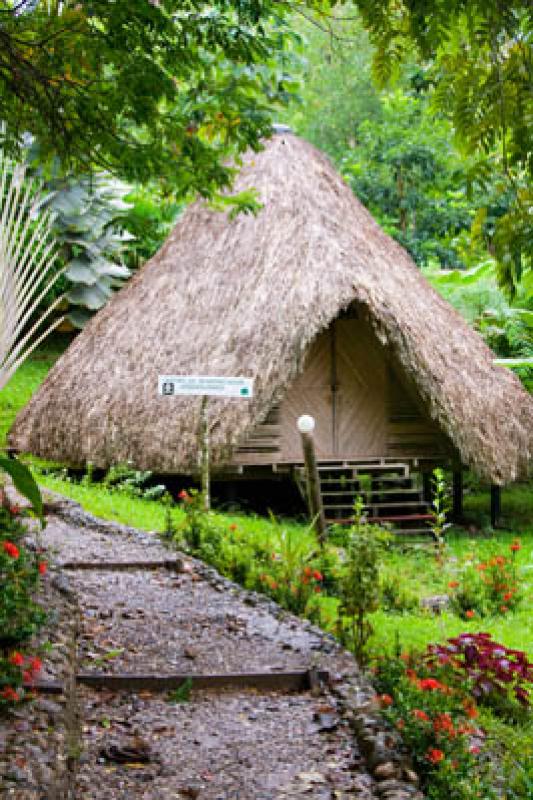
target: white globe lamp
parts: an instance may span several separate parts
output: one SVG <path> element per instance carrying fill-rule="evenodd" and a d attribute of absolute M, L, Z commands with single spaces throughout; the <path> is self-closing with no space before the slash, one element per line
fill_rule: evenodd
<path fill-rule="evenodd" d="M 315 420 L 312 416 L 308 415 L 303 415 L 298 418 L 297 423 L 297 427 L 301 434 L 308 434 L 312 433 L 315 427 Z"/>

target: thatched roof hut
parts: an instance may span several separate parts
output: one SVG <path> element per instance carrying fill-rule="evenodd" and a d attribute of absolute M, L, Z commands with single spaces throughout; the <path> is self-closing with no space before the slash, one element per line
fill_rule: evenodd
<path fill-rule="evenodd" d="M 498 485 L 524 474 L 533 449 L 533 402 L 511 371 L 493 365 L 493 353 L 450 305 L 432 289 L 405 251 L 383 232 L 322 154 L 294 134 L 275 135 L 260 153 L 248 153 L 235 190 L 256 188 L 264 208 L 255 216 L 242 214 L 233 220 L 199 200 L 184 213 L 163 247 L 90 323 L 55 366 L 36 395 L 20 413 L 9 436 L 12 447 L 73 465 L 92 463 L 103 468 L 126 460 L 159 473 L 188 472 L 196 467 L 200 398 L 172 398 L 157 396 L 158 374 L 246 375 L 255 380 L 253 401 L 213 400 L 210 407 L 214 464 L 228 464 L 255 448 L 246 446 L 261 428 L 272 433 L 272 409 L 280 406 L 304 368 L 309 351 L 335 320 L 356 315 L 373 341 L 360 351 L 368 356 L 367 372 L 381 371 L 381 359 L 393 366 L 398 381 L 445 443 L 441 448 Z M 275 447 L 265 447 L 260 463 L 276 462 Z"/>

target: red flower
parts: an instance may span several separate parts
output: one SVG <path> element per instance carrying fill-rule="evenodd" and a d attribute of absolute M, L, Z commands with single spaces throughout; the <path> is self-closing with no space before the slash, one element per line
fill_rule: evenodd
<path fill-rule="evenodd" d="M 393 698 L 388 694 L 383 694 L 379 696 L 378 697 L 379 701 L 382 706 L 387 707 L 393 704 Z"/>
<path fill-rule="evenodd" d="M 445 756 L 443 751 L 439 749 L 433 748 L 427 751 L 426 756 L 427 760 L 434 764 L 439 763 L 443 761 Z"/>
<path fill-rule="evenodd" d="M 425 711 L 418 709 L 413 709 L 412 713 L 414 717 L 423 721 L 429 721 L 429 717 Z"/>
<path fill-rule="evenodd" d="M 512 544 L 510 545 L 510 549 L 512 552 L 516 552 L 520 550 L 521 548 L 521 544 L 519 540 L 514 540 Z"/>
<path fill-rule="evenodd" d="M 30 660 L 29 667 L 30 671 L 34 674 L 38 673 L 41 670 L 42 666 L 42 662 L 40 658 L 36 657 L 35 657 Z"/>
<path fill-rule="evenodd" d="M 19 652 L 16 651 L 10 656 L 9 661 L 10 663 L 15 666 L 21 666 L 24 662 L 24 656 Z"/>
<path fill-rule="evenodd" d="M 229 528 L 230 531 L 236 531 L 237 529 L 237 525 L 234 523 L 230 525 Z"/>
<path fill-rule="evenodd" d="M 449 738 L 454 738 L 456 734 L 455 728 L 452 719 L 448 713 L 442 713 L 438 714 L 434 721 L 433 726 L 435 732 L 437 733 L 442 732 L 448 734 Z"/>
<path fill-rule="evenodd" d="M 322 581 L 323 579 L 323 575 L 318 570 L 314 570 L 316 571 L 313 571 L 313 578 L 317 581 Z"/>
<path fill-rule="evenodd" d="M 463 706 L 466 714 L 470 719 L 474 719 L 478 716 L 478 712 L 475 704 L 467 700 L 463 701 Z"/>
<path fill-rule="evenodd" d="M 9 507 L 9 510 L 12 515 L 18 515 L 20 512 L 20 506 L 16 504 L 14 504 Z"/>
<path fill-rule="evenodd" d="M 0 694 L 0 697 L 5 700 L 13 702 L 17 702 L 20 698 L 18 693 L 11 687 L 5 687 Z"/>
<path fill-rule="evenodd" d="M 471 746 L 469 750 L 470 753 L 476 755 L 480 753 L 481 751 L 479 746 Z"/>
<path fill-rule="evenodd" d="M 426 678 L 418 681 L 418 685 L 421 690 L 426 691 L 437 690 L 441 690 L 445 688 L 442 683 L 437 680 L 433 678 Z"/>
<path fill-rule="evenodd" d="M 181 490 L 178 495 L 178 498 L 182 500 L 187 500 L 189 499 L 189 495 L 187 491 L 185 490 Z"/>
<path fill-rule="evenodd" d="M 475 611 L 473 610 L 467 610 L 465 613 L 466 618 L 470 619 L 474 617 L 475 615 Z"/>
<path fill-rule="evenodd" d="M 41 575 L 43 575 L 46 573 L 47 569 L 47 563 L 45 562 L 39 562 L 38 565 L 38 570 Z"/>
<path fill-rule="evenodd" d="M 20 554 L 19 549 L 13 543 L 8 541 L 3 541 L 3 547 L 4 551 L 10 556 L 15 559 L 18 559 Z"/>

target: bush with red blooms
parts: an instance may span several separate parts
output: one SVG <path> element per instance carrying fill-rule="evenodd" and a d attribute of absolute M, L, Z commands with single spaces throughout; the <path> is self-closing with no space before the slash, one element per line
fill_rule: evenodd
<path fill-rule="evenodd" d="M 494 777 L 486 747 L 484 731 L 476 725 L 478 707 L 475 698 L 458 685 L 450 681 L 440 667 L 429 662 L 426 655 L 417 657 L 405 655 L 399 658 L 385 657 L 377 660 L 374 670 L 374 684 L 378 692 L 376 700 L 384 715 L 399 733 L 412 754 L 414 765 L 422 780 L 422 790 L 434 800 L 447 800 L 452 797 L 456 800 L 491 800 L 497 796 L 494 787 Z"/>
<path fill-rule="evenodd" d="M 461 580 L 456 580 L 449 583 L 451 608 L 464 619 L 471 619 L 475 617 L 489 615 L 495 616 L 504 615 L 516 608 L 521 600 L 521 590 L 516 555 L 521 549 L 520 540 L 514 540 L 506 553 L 495 552 L 492 556 L 484 560 L 470 559 L 461 575 Z"/>
<path fill-rule="evenodd" d="M 26 655 L 20 652 L 20 645 L 32 635 L 45 620 L 45 611 L 33 600 L 41 577 L 46 573 L 47 563 L 41 554 L 29 550 L 25 545 L 23 539 L 26 531 L 20 509 L 9 503 L 2 491 L 0 509 L 0 708 L 12 705 L 21 701 L 28 693 L 24 686 L 32 683 L 41 666 L 38 658 Z"/>

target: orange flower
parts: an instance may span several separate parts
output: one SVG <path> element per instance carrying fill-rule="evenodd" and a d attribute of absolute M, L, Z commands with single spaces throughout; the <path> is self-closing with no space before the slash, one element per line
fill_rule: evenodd
<path fill-rule="evenodd" d="M 427 760 L 434 764 L 440 763 L 444 760 L 445 756 L 443 751 L 439 749 L 433 748 L 427 751 L 426 756 Z"/>
<path fill-rule="evenodd" d="M 38 564 L 38 568 L 39 574 L 43 575 L 45 574 L 47 570 L 47 566 L 46 562 L 39 562 Z"/>
<path fill-rule="evenodd" d="M 476 568 L 479 571 L 483 571 L 487 569 L 487 564 L 483 562 L 479 564 L 478 564 Z"/>
<path fill-rule="evenodd" d="M 454 589 L 452 588 L 456 588 L 459 586 L 459 582 L 457 581 L 451 581 L 448 583 L 448 587 Z"/>
<path fill-rule="evenodd" d="M 396 728 L 400 730 L 403 730 L 405 727 L 405 723 L 403 719 L 399 719 L 396 723 Z"/>
<path fill-rule="evenodd" d="M 514 592 L 511 590 L 504 595 L 503 598 L 504 601 L 508 601 L 511 600 L 512 596 L 513 596 Z"/>
<path fill-rule="evenodd" d="M 521 544 L 519 540 L 514 540 L 512 544 L 510 545 L 510 549 L 512 552 L 516 552 L 520 550 L 521 548 Z"/>
<path fill-rule="evenodd" d="M 234 523 L 230 525 L 229 528 L 230 531 L 236 531 L 237 529 L 237 525 Z"/>
<path fill-rule="evenodd" d="M 478 716 L 478 712 L 475 704 L 471 701 L 465 699 L 463 702 L 463 706 L 466 714 L 470 719 L 474 719 Z"/>
<path fill-rule="evenodd" d="M 383 694 L 379 696 L 378 697 L 379 701 L 382 706 L 387 707 L 393 704 L 393 698 L 388 694 Z"/>
<path fill-rule="evenodd" d="M 470 609 L 471 610 L 467 610 L 465 613 L 466 618 L 470 619 L 474 617 L 475 615 L 475 611 Z"/>
<path fill-rule="evenodd" d="M 429 721 L 429 717 L 425 711 L 418 709 L 413 709 L 412 713 L 414 717 L 423 721 Z"/>
<path fill-rule="evenodd" d="M 311 577 L 313 571 L 312 571 L 311 567 L 307 566 L 306 566 L 303 571 L 304 575 L 308 578 Z"/>
<path fill-rule="evenodd" d="M 455 728 L 452 719 L 448 713 L 439 713 L 433 723 L 433 728 L 436 733 L 442 732 L 448 734 L 449 738 L 454 738 L 456 734 Z"/>

